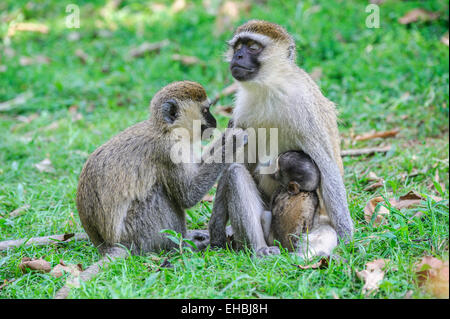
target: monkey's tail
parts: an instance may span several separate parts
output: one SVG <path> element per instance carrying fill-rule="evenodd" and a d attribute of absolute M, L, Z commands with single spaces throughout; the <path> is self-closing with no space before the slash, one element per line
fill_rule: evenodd
<path fill-rule="evenodd" d="M 114 247 L 107 248 L 104 252 L 104 256 L 97 262 L 90 266 L 80 273 L 79 280 L 80 284 L 83 281 L 87 281 L 93 278 L 99 272 L 101 267 L 106 267 L 110 263 L 115 260 L 119 258 L 127 258 L 129 254 L 127 250 L 121 247 L 113 246 Z M 66 283 L 63 287 L 56 292 L 54 299 L 66 299 L 70 292 L 71 286 Z"/>

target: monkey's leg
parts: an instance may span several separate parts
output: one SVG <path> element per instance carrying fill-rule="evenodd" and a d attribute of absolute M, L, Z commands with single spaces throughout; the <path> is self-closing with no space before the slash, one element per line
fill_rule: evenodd
<path fill-rule="evenodd" d="M 227 185 L 227 202 L 228 212 L 234 233 L 234 239 L 240 244 L 248 245 L 255 250 L 258 255 L 280 254 L 278 247 L 268 247 L 264 237 L 264 233 L 261 223 L 261 214 L 265 209 L 255 182 L 244 165 L 240 164 L 231 164 L 224 174 L 225 181 Z"/>
<path fill-rule="evenodd" d="M 226 225 L 229 219 L 228 212 L 227 202 L 228 198 L 227 183 L 226 177 L 222 176 L 219 180 L 217 188 L 210 220 L 208 226 L 210 236 L 210 240 L 211 246 L 224 248 L 227 242 L 226 233 Z"/>
<path fill-rule="evenodd" d="M 318 225 L 313 227 L 310 233 L 304 233 L 302 236 L 302 241 L 298 248 L 297 254 L 305 259 L 310 258 L 316 256 L 331 256 L 333 249 L 337 246 L 337 242 L 338 238 L 335 230 L 330 224 L 321 222 L 319 221 Z"/>

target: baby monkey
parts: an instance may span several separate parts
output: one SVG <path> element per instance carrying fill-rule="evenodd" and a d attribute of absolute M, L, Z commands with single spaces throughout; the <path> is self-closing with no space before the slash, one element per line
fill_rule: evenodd
<path fill-rule="evenodd" d="M 294 251 L 298 250 L 298 239 L 301 234 L 311 231 L 315 218 L 318 205 L 318 197 L 316 191 L 319 186 L 320 178 L 320 173 L 318 167 L 308 155 L 301 151 L 288 151 L 278 156 L 277 163 L 277 171 L 270 176 L 280 183 L 280 187 L 273 195 L 271 199 L 270 211 L 264 211 L 261 217 L 261 221 L 266 241 L 268 245 L 272 245 L 274 240 L 279 241 L 283 247 L 290 251 Z"/>

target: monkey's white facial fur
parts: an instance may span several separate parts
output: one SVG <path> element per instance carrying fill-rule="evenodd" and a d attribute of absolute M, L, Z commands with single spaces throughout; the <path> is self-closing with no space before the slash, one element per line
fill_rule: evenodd
<path fill-rule="evenodd" d="M 230 68 L 232 75 L 237 81 L 244 82 L 259 82 L 263 83 L 267 80 L 274 76 L 274 72 L 278 71 L 282 73 L 286 70 L 286 66 L 291 66 L 295 61 L 295 45 L 294 47 L 285 41 L 278 41 L 265 35 L 249 32 L 243 32 L 234 36 L 228 43 L 229 49 L 226 55 L 226 59 L 230 64 Z"/>
<path fill-rule="evenodd" d="M 178 101 L 177 104 L 176 116 L 173 122 L 167 123 L 170 125 L 170 129 L 181 128 L 187 129 L 191 134 L 193 136 L 194 121 L 200 121 L 201 125 L 201 135 L 207 128 L 216 128 L 217 124 L 215 119 L 210 112 L 210 103 L 208 99 L 202 102 L 198 102 L 190 100 L 186 100 L 184 101 Z"/>

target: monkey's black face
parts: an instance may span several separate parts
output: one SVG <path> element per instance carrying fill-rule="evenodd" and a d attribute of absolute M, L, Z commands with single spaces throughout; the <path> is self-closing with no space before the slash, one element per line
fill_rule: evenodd
<path fill-rule="evenodd" d="M 201 127 L 201 131 L 202 135 L 205 130 L 209 128 L 215 128 L 217 127 L 217 123 L 215 118 L 214 117 L 210 112 L 210 106 L 209 106 L 202 109 L 202 114 L 204 118 L 205 122 L 205 124 L 202 124 Z"/>
<path fill-rule="evenodd" d="M 258 60 L 259 55 L 260 55 L 264 48 L 262 44 L 249 38 L 242 38 L 234 45 L 234 50 L 233 57 L 230 64 L 230 68 L 232 75 L 236 80 L 241 81 L 247 81 L 252 79 L 256 76 L 258 72 L 260 67 L 260 63 Z"/>

